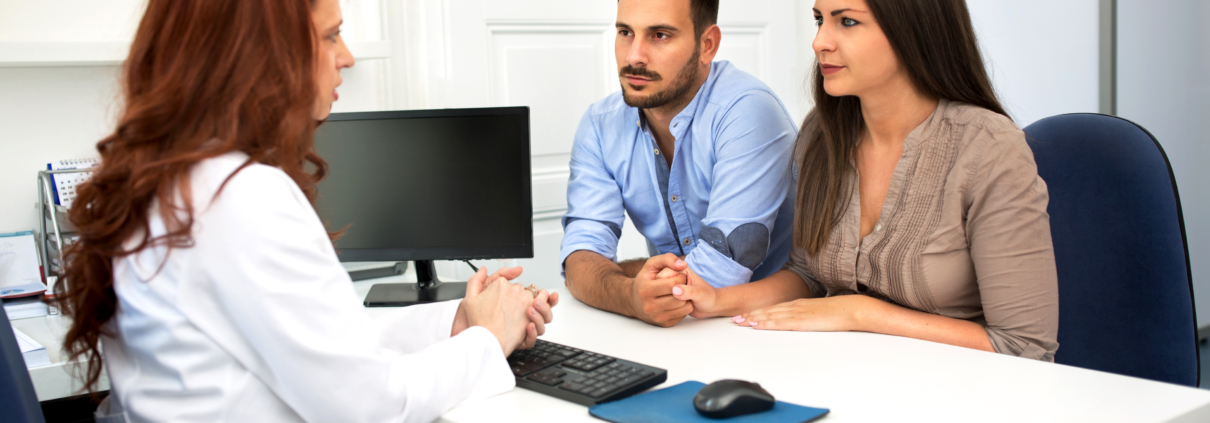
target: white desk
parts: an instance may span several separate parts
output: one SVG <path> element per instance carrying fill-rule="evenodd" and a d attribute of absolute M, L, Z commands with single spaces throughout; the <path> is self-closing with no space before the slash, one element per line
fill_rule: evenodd
<path fill-rule="evenodd" d="M 12 320 L 12 326 L 26 334 L 47 348 L 51 365 L 32 368 L 29 371 L 38 399 L 44 401 L 77 395 L 82 386 L 81 382 L 73 376 L 74 372 L 82 372 L 86 369 L 82 366 L 77 370 L 75 365 L 67 362 L 61 344 L 70 325 L 70 320 L 60 315 Z M 107 374 L 102 372 L 99 390 L 109 390 Z"/>
<path fill-rule="evenodd" d="M 669 370 L 667 382 L 656 389 L 689 380 L 708 382 L 729 377 L 759 382 L 780 400 L 832 410 L 822 422 L 902 422 L 906 421 L 985 422 L 1076 422 L 1210 422 L 1210 391 L 1157 382 L 898 337 L 865 333 L 765 332 L 733 325 L 728 319 L 686 320 L 672 328 L 660 328 L 586 306 L 563 291 L 544 339 Z M 590 417 L 586 407 L 519 388 L 498 396 L 460 406 L 442 417 L 443 422 L 603 422 Z M 355 282 L 361 297 L 375 281 Z"/>
<path fill-rule="evenodd" d="M 663 388 L 688 380 L 707 382 L 732 377 L 759 382 L 780 400 L 832 410 L 823 422 L 981 421 L 1210 422 L 1210 395 L 1208 391 L 903 338 L 865 333 L 824 333 L 764 332 L 735 326 L 726 319 L 686 320 L 671 329 L 657 328 L 638 321 L 593 309 L 560 291 L 561 301 L 543 339 L 667 369 L 669 374 Z M 441 417 L 443 422 L 602 422 L 589 416 L 586 407 L 519 388 L 499 396 L 464 404 Z M 71 380 L 58 348 L 67 320 L 60 317 L 14 320 L 14 325 L 50 348 L 52 365 L 30 370 L 40 401 L 71 395 L 79 384 Z M 353 283 L 361 299 L 373 283 L 396 282 L 412 279 L 411 274 Z M 369 309 L 373 315 L 391 309 Z"/>

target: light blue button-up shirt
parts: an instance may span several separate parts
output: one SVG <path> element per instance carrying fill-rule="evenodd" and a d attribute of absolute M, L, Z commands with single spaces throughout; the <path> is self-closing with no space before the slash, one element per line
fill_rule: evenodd
<path fill-rule="evenodd" d="M 660 151 L 639 110 L 625 104 L 619 91 L 592 105 L 579 123 L 571 156 L 567 214 L 563 218 L 564 232 L 560 262 L 577 250 L 593 251 L 614 261 L 625 214 L 629 214 L 636 227 L 647 239 L 651 254 L 683 254 L 693 271 L 715 287 L 736 285 L 770 276 L 786 262 L 791 245 L 794 191 L 791 163 L 797 127 L 780 101 L 767 85 L 725 61 L 713 62 L 708 78 L 690 103 L 669 124 L 675 140 L 675 152 Z M 673 154 L 670 168 L 663 154 Z"/>

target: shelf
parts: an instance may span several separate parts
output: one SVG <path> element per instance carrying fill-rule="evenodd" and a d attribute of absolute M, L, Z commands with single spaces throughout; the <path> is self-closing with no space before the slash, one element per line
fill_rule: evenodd
<path fill-rule="evenodd" d="M 124 60 L 129 50 L 129 42 L 0 42 L 0 68 L 23 67 L 74 67 L 97 66 L 118 66 Z M 347 42 L 349 48 L 357 60 L 390 58 L 391 54 L 391 43 L 387 41 L 368 41 L 364 42 Z"/>

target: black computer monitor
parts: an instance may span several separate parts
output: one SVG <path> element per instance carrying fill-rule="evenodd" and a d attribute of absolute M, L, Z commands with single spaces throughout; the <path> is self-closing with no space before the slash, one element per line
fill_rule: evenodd
<path fill-rule="evenodd" d="M 318 184 L 317 212 L 329 231 L 345 230 L 335 244 L 341 261 L 414 261 L 418 284 L 376 284 L 367 297 L 367 305 L 403 305 L 460 298 L 465 294 L 465 283 L 443 283 L 437 279 L 432 260 L 453 260 L 499 258 L 533 258 L 533 246 L 529 114 L 528 107 L 489 108 L 333 113 L 316 131 L 315 148 L 328 165 L 328 176 Z"/>

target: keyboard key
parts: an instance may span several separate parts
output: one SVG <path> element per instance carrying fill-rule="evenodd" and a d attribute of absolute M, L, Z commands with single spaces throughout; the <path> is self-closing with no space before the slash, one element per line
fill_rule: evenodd
<path fill-rule="evenodd" d="M 512 370 L 515 376 L 524 376 L 535 371 L 539 370 L 543 368 L 543 366 L 534 364 L 527 364 L 525 365 L 512 367 Z"/>
<path fill-rule="evenodd" d="M 588 395 L 592 397 L 597 398 L 605 396 L 609 391 L 609 390 L 602 388 L 600 388 L 593 391 L 589 394 Z"/>
<path fill-rule="evenodd" d="M 559 378 L 567 374 L 565 371 L 560 370 L 557 368 L 548 368 L 534 374 L 533 376 L 543 377 L 548 378 Z"/>
<path fill-rule="evenodd" d="M 573 382 L 567 382 L 558 387 L 562 389 L 574 392 L 577 392 L 583 389 L 585 386 L 581 384 Z"/>
<path fill-rule="evenodd" d="M 561 378 L 555 377 L 543 376 L 536 374 L 528 377 L 526 379 L 552 386 L 563 382 Z"/>

